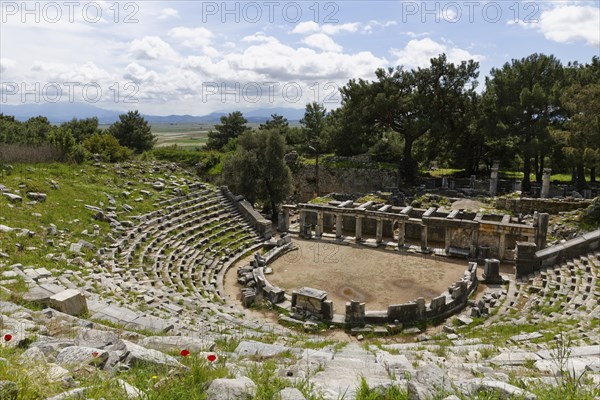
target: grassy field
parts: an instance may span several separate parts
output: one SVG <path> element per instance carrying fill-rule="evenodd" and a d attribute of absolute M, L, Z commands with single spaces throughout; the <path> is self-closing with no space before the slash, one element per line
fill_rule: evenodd
<path fill-rule="evenodd" d="M 464 172 L 464 170 L 447 168 L 440 168 L 440 169 L 429 171 L 424 170 L 420 171 L 423 174 L 428 172 L 430 176 L 435 177 L 451 176 L 459 173 Z M 571 183 L 572 176 L 568 173 L 557 173 L 551 175 L 551 182 L 567 183 Z M 499 171 L 500 177 L 503 179 L 523 179 L 523 173 L 516 171 Z M 536 178 L 535 174 L 530 174 L 530 182 L 536 182 Z M 589 182 L 590 178 L 590 174 L 586 174 L 586 181 Z"/>
<path fill-rule="evenodd" d="M 176 145 L 179 147 L 192 149 L 204 146 L 208 139 L 208 132 L 214 128 L 214 124 L 152 124 L 152 133 L 158 136 L 157 146 L 159 147 Z"/>
<path fill-rule="evenodd" d="M 151 124 L 152 133 L 158 137 L 157 147 L 160 147 L 176 145 L 181 148 L 188 149 L 195 149 L 204 146 L 208 139 L 208 132 L 214 129 L 214 124 L 204 123 L 193 123 L 183 124 Z M 256 123 L 248 123 L 247 126 L 253 129 L 257 129 L 260 124 Z"/>
<path fill-rule="evenodd" d="M 166 178 L 174 173 L 169 169 L 162 173 L 141 173 L 139 167 L 121 169 L 109 164 L 107 168 L 95 167 L 89 164 L 77 166 L 58 163 L 50 164 L 14 164 L 12 170 L 5 170 L 0 164 L 0 181 L 13 192 L 23 197 L 23 202 L 12 203 L 4 196 L 0 196 L 0 224 L 15 228 L 12 232 L 0 232 L 0 251 L 6 252 L 9 256 L 0 271 L 8 270 L 10 265 L 17 263 L 29 266 L 64 269 L 67 263 L 63 260 L 55 261 L 45 256 L 49 254 L 69 253 L 69 244 L 84 239 L 98 247 L 106 244 L 106 235 L 110 230 L 110 223 L 93 219 L 94 212 L 86 209 L 85 204 L 103 208 L 109 203 L 109 195 L 116 200 L 117 211 L 120 221 L 156 209 L 155 203 L 160 195 L 150 185 L 157 177 Z M 46 201 L 38 203 L 30 202 L 26 196 L 26 192 L 42 192 L 47 194 Z M 51 223 L 57 225 L 58 235 L 49 235 L 47 229 Z M 86 250 L 84 258 L 90 260 L 95 252 Z M 153 196 L 149 197 L 140 193 L 143 189 L 151 191 Z M 128 211 L 122 208 L 123 203 L 133 207 L 133 211 Z M 93 235 L 95 224 L 99 227 L 100 235 Z M 58 184 L 59 189 L 52 189 L 52 181 Z M 32 234 L 23 234 L 29 230 Z M 144 183 L 144 178 L 150 179 Z"/>

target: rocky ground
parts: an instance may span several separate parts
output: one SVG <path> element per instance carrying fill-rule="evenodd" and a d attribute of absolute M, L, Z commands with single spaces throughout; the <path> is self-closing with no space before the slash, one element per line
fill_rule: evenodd
<path fill-rule="evenodd" d="M 321 325 L 315 333 L 281 326 L 246 312 L 223 295 L 223 276 L 231 264 L 260 248 L 261 239 L 217 188 L 194 181 L 193 176 L 166 162 L 119 165 L 94 165 L 75 170 L 21 166 L 3 172 L 0 201 L 0 314 L 0 399 L 138 398 L 145 399 L 445 399 L 495 398 L 594 399 L 600 395 L 600 253 L 586 255 L 518 281 L 506 274 L 507 284 L 480 290 L 463 313 L 436 326 L 409 327 L 393 337 L 362 336 L 360 341 Z"/>

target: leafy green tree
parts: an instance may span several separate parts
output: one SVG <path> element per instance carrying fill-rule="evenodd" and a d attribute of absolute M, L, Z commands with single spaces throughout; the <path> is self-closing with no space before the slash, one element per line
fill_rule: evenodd
<path fill-rule="evenodd" d="M 346 105 L 334 110 L 328 114 L 329 120 L 327 127 L 329 131 L 328 136 L 331 148 L 339 155 L 348 156 L 367 153 L 366 152 L 380 147 L 374 147 L 382 138 L 384 129 L 368 122 L 369 118 L 359 112 L 349 104 Z M 377 152 L 373 155 L 378 156 Z"/>
<path fill-rule="evenodd" d="M 132 150 L 119 144 L 119 142 L 113 135 L 109 134 L 96 133 L 87 138 L 83 143 L 84 146 L 87 151 L 92 154 L 99 154 L 104 161 L 109 162 L 117 162 L 126 160 L 130 158 L 132 154 Z"/>
<path fill-rule="evenodd" d="M 285 200 L 291 188 L 291 172 L 284 161 L 285 149 L 285 140 L 277 129 L 253 131 L 247 131 L 238 138 L 238 145 L 234 153 L 225 159 L 223 166 L 223 179 L 229 185 L 233 192 L 244 195 L 249 202 L 254 203 L 258 201 L 263 203 L 263 210 L 271 213 L 273 219 L 276 221 L 280 204 Z"/>
<path fill-rule="evenodd" d="M 114 123 L 109 127 L 107 132 L 116 138 L 120 145 L 127 147 L 133 150 L 137 153 L 141 153 L 152 149 L 156 141 L 156 136 L 152 134 L 151 129 L 146 120 L 140 114 L 137 110 L 133 111 L 130 111 L 126 114 L 121 114 L 118 121 Z"/>
<path fill-rule="evenodd" d="M 534 170 L 540 179 L 544 167 L 545 159 L 551 146 L 550 125 L 559 119 L 562 111 L 559 106 L 559 97 L 564 75 L 562 64 L 553 55 L 533 54 L 525 58 L 507 63 L 500 69 L 492 69 L 490 78 L 486 78 L 486 90 L 493 101 L 493 107 L 488 118 L 497 122 L 497 128 L 503 140 L 513 140 L 523 161 L 523 190 L 527 191 L 531 189 L 530 174 Z"/>
<path fill-rule="evenodd" d="M 432 59 L 429 67 L 408 71 L 401 67 L 376 70 L 376 81 L 370 82 L 361 79 L 351 81 L 341 89 L 343 106 L 347 114 L 359 120 L 363 126 L 369 126 L 376 132 L 392 131 L 401 134 L 404 140 L 404 150 L 402 162 L 405 179 L 409 182 L 414 182 L 417 174 L 417 164 L 413 157 L 413 144 L 427 134 L 443 137 L 461 128 L 461 124 L 454 123 L 454 119 L 462 113 L 473 95 L 477 82 L 479 64 L 473 61 L 463 62 L 458 66 L 448 62 L 444 54 Z"/>
<path fill-rule="evenodd" d="M 60 127 L 63 129 L 69 129 L 71 132 L 77 143 L 81 143 L 88 137 L 96 133 L 100 133 L 98 117 L 90 117 L 92 118 L 79 119 L 73 118 L 71 121 L 62 123 Z"/>
<path fill-rule="evenodd" d="M 583 86 L 579 84 L 572 85 L 565 89 L 561 98 L 562 105 L 571 115 L 564 125 L 564 130 L 555 130 L 555 136 L 563 145 L 564 154 L 570 164 L 576 166 L 577 178 L 576 185 L 579 190 L 584 189 L 587 185 L 585 179 L 585 166 L 593 170 L 600 164 L 600 82 Z"/>
<path fill-rule="evenodd" d="M 276 114 L 272 114 L 270 119 L 265 122 L 264 124 L 260 124 L 258 130 L 269 130 L 274 129 L 280 132 L 285 137 L 289 129 L 289 123 L 286 117 Z"/>
<path fill-rule="evenodd" d="M 23 124 L 23 128 L 24 128 L 22 132 L 23 136 L 20 140 L 17 137 L 17 143 L 32 145 L 37 145 L 44 144 L 48 142 L 48 137 L 52 130 L 52 126 L 47 118 L 43 116 L 37 116 L 29 119 Z"/>
<path fill-rule="evenodd" d="M 12 144 L 21 143 L 24 137 L 24 124 L 17 120 L 16 120 L 14 116 L 10 116 L 2 114 L 0 114 L 0 143 Z"/>
<path fill-rule="evenodd" d="M 323 105 L 317 102 L 313 102 L 306 105 L 304 117 L 300 121 L 300 123 L 303 127 L 303 129 L 305 144 L 309 146 L 313 146 L 317 152 L 321 152 L 325 143 L 325 139 L 323 134 L 326 126 L 326 118 L 327 112 Z"/>
<path fill-rule="evenodd" d="M 240 111 L 235 111 L 225 116 L 221 116 L 220 120 L 221 124 L 215 125 L 215 131 L 210 131 L 208 134 L 208 141 L 206 146 L 208 149 L 221 150 L 225 147 L 230 140 L 237 138 L 244 133 L 251 129 L 246 126 L 247 120 Z"/>
<path fill-rule="evenodd" d="M 72 160 L 73 151 L 76 145 L 76 141 L 72 134 L 70 129 L 65 129 L 61 127 L 53 127 L 53 128 L 48 138 L 48 142 L 53 145 L 60 149 L 63 155 L 63 160 Z"/>

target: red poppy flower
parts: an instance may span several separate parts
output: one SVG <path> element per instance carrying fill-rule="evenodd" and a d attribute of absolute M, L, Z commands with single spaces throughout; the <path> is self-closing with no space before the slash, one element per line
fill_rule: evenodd
<path fill-rule="evenodd" d="M 182 349 L 184 350 L 181 350 L 180 354 L 182 357 L 186 357 L 190 355 L 190 351 L 186 349 Z"/>
<path fill-rule="evenodd" d="M 212 363 L 212 362 L 216 361 L 217 357 L 215 354 L 211 354 L 207 356 L 208 361 Z"/>
<path fill-rule="evenodd" d="M 92 353 L 92 357 L 97 358 L 99 354 L 99 353 L 95 351 L 93 352 Z"/>
<path fill-rule="evenodd" d="M 11 341 L 13 337 L 12 336 L 11 334 L 5 334 L 4 336 L 4 340 L 7 342 Z"/>

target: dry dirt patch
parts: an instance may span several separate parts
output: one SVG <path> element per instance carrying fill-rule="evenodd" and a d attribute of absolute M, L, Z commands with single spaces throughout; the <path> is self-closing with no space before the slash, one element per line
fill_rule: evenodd
<path fill-rule="evenodd" d="M 403 303 L 421 297 L 430 299 L 445 291 L 449 285 L 462 277 L 468 261 L 441 257 L 416 254 L 399 253 L 356 246 L 347 246 L 321 242 L 293 239 L 298 249 L 287 254 L 277 260 L 271 265 L 275 273 L 267 276 L 270 282 L 285 289 L 289 293 L 294 289 L 306 286 L 328 291 L 328 298 L 334 302 L 335 313 L 344 314 L 344 304 L 351 299 L 366 302 L 366 310 L 385 310 L 388 305 Z M 232 268 L 227 274 L 225 283 L 226 291 L 229 295 L 238 299 L 240 287 L 235 281 L 237 268 Z"/>

